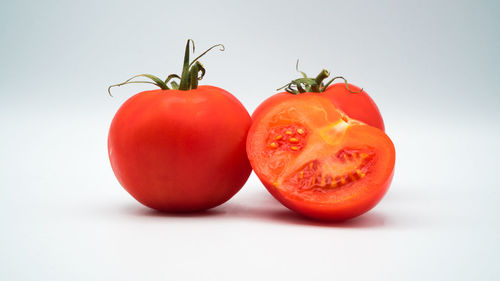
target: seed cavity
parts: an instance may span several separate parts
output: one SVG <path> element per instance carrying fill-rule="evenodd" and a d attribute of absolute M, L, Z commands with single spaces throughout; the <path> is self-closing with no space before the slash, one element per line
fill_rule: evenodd
<path fill-rule="evenodd" d="M 334 155 L 332 155 L 333 159 L 318 160 L 317 159 L 304 165 L 302 169 L 298 171 L 294 178 L 294 179 L 300 187 L 300 191 L 325 192 L 330 189 L 339 188 L 351 185 L 351 184 L 364 178 L 367 174 L 376 159 L 376 155 L 370 151 L 365 152 L 364 149 L 355 149 L 347 148 L 339 151 Z M 332 163 L 329 164 L 330 161 L 337 161 L 337 163 L 345 163 L 343 168 L 338 170 L 333 168 Z M 320 163 L 327 161 L 324 165 Z"/>
<path fill-rule="evenodd" d="M 342 185 L 346 184 L 346 180 L 345 177 L 340 177 L 340 182 Z"/>
<path fill-rule="evenodd" d="M 358 177 L 361 178 L 365 177 L 367 175 L 360 170 L 361 169 L 356 169 L 356 171 L 355 171 Z"/>
<path fill-rule="evenodd" d="M 307 140 L 307 135 L 305 129 L 298 124 L 290 124 L 285 126 L 278 126 L 271 128 L 268 136 L 268 140 L 266 144 L 268 148 L 274 148 L 268 151 L 271 153 L 274 153 L 278 151 L 286 151 L 290 152 L 301 151 L 305 147 Z"/>

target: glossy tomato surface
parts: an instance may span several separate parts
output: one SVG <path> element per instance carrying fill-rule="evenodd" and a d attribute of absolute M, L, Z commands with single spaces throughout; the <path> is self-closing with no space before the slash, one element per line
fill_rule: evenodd
<path fill-rule="evenodd" d="M 121 185 L 137 200 L 148 207 L 163 211 L 176 212 L 199 211 L 218 206 L 232 197 L 245 183 L 252 171 L 246 155 L 245 143 L 248 130 L 251 124 L 251 119 L 247 111 L 235 97 L 222 89 L 211 86 L 200 86 L 196 89 L 187 91 L 173 90 L 153 90 L 140 93 L 130 98 L 120 107 L 111 124 L 108 140 L 108 150 L 112 168 Z"/>
<path fill-rule="evenodd" d="M 348 86 L 351 92 L 347 89 L 345 83 L 337 83 L 328 87 L 323 93 L 328 98 L 341 110 L 347 114 L 350 118 L 355 119 L 380 129 L 384 132 L 385 128 L 384 123 L 378 107 L 365 90 L 358 92 L 362 89 L 349 83 Z"/>
<path fill-rule="evenodd" d="M 324 220 L 345 220 L 363 214 L 372 208 L 382 199 L 392 180 L 395 162 L 395 151 L 392 141 L 383 131 L 350 118 L 337 108 L 332 101 L 320 93 L 309 93 L 294 95 L 287 93 L 279 93 L 264 101 L 253 114 L 253 123 L 248 134 L 247 143 L 247 153 L 254 171 L 273 196 L 287 207 L 308 217 Z"/>

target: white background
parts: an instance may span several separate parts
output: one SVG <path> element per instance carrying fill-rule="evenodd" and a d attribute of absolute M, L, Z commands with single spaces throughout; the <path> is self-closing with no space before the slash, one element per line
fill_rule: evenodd
<path fill-rule="evenodd" d="M 0 18 L 0 280 L 320 280 L 499 280 L 500 185 L 498 180 L 500 81 L 500 7 L 497 1 L 347 1 L 254 1 L 250 2 L 196 1 L 12 1 L 2 4 Z M 369 213 L 345 223 L 329 224 L 302 219 L 273 200 L 254 175 L 232 200 L 203 214 L 165 215 L 140 206 L 117 182 L 108 163 L 106 144 L 108 127 L 116 110 L 132 94 L 151 87 L 132 86 L 116 89 L 114 98 L 107 96 L 106 87 L 144 71 L 162 76 L 180 71 L 186 38 L 194 38 L 198 53 L 214 44 L 225 43 L 226 51 L 209 53 L 203 61 L 208 71 L 203 83 L 223 87 L 240 99 L 250 112 L 281 85 L 296 77 L 295 60 L 300 57 L 302 70 L 313 76 L 323 67 L 366 89 L 378 104 L 397 152 L 396 171 L 392 186 L 383 201 Z"/>

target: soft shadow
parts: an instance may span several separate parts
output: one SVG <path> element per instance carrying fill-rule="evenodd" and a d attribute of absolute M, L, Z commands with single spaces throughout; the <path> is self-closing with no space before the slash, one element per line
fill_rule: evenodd
<path fill-rule="evenodd" d="M 265 191 L 260 191 L 246 194 L 236 200 L 231 200 L 215 208 L 199 212 L 173 213 L 163 212 L 146 207 L 139 204 L 128 204 L 117 206 L 114 210 L 119 213 L 129 216 L 138 217 L 163 218 L 216 218 L 219 220 L 251 220 L 266 223 L 319 227 L 346 228 L 369 228 L 386 227 L 391 224 L 383 214 L 374 210 L 350 220 L 339 222 L 332 222 L 315 220 L 301 215 L 286 208 L 269 194 Z"/>
<path fill-rule="evenodd" d="M 268 194 L 263 192 L 259 192 L 247 197 L 245 201 L 235 202 L 230 202 L 226 205 L 215 209 L 220 209 L 225 210 L 225 217 L 241 218 L 262 221 L 266 221 L 274 223 L 289 224 L 306 226 L 325 227 L 348 228 L 371 228 L 382 227 L 386 225 L 387 221 L 384 215 L 373 210 L 356 218 L 349 220 L 337 222 L 332 222 L 315 220 L 301 215 L 281 205 L 278 201 Z"/>
<path fill-rule="evenodd" d="M 153 209 L 135 204 L 133 205 L 129 205 L 123 206 L 123 213 L 134 216 L 143 217 L 154 217 L 177 218 L 187 218 L 206 217 L 210 217 L 223 215 L 225 212 L 224 210 L 215 208 L 203 211 L 192 212 L 176 213 L 164 212 Z"/>
<path fill-rule="evenodd" d="M 273 221 L 278 222 L 278 221 L 290 224 L 310 226 L 326 227 L 345 228 L 372 228 L 381 227 L 385 225 L 385 220 L 384 216 L 375 212 L 366 213 L 356 218 L 344 221 L 339 221 L 333 222 L 316 220 L 303 216 L 292 211 L 287 209 L 283 210 L 268 213 L 268 219 Z"/>

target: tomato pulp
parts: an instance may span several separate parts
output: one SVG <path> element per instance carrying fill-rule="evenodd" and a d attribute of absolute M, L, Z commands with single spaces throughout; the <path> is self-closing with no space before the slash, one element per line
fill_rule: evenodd
<path fill-rule="evenodd" d="M 234 96 L 222 89 L 211 86 L 200 86 L 189 91 L 173 90 L 155 90 L 139 93 L 127 100 L 117 112 L 111 124 L 108 140 L 108 150 L 112 168 L 121 185 L 137 200 L 148 207 L 163 211 L 180 212 L 204 210 L 222 204 L 233 196 L 245 183 L 252 171 L 246 155 L 245 144 L 248 129 L 251 124 L 251 119 L 245 108 Z"/>
<path fill-rule="evenodd" d="M 270 193 L 285 206 L 308 217 L 324 220 L 344 220 L 363 214 L 372 208 L 382 199 L 392 180 L 395 162 L 395 151 L 393 143 L 383 131 L 350 118 L 337 108 L 332 101 L 322 93 L 307 93 L 296 95 L 280 93 L 263 102 L 253 114 L 253 123 L 248 134 L 246 149 L 253 169 Z"/>

